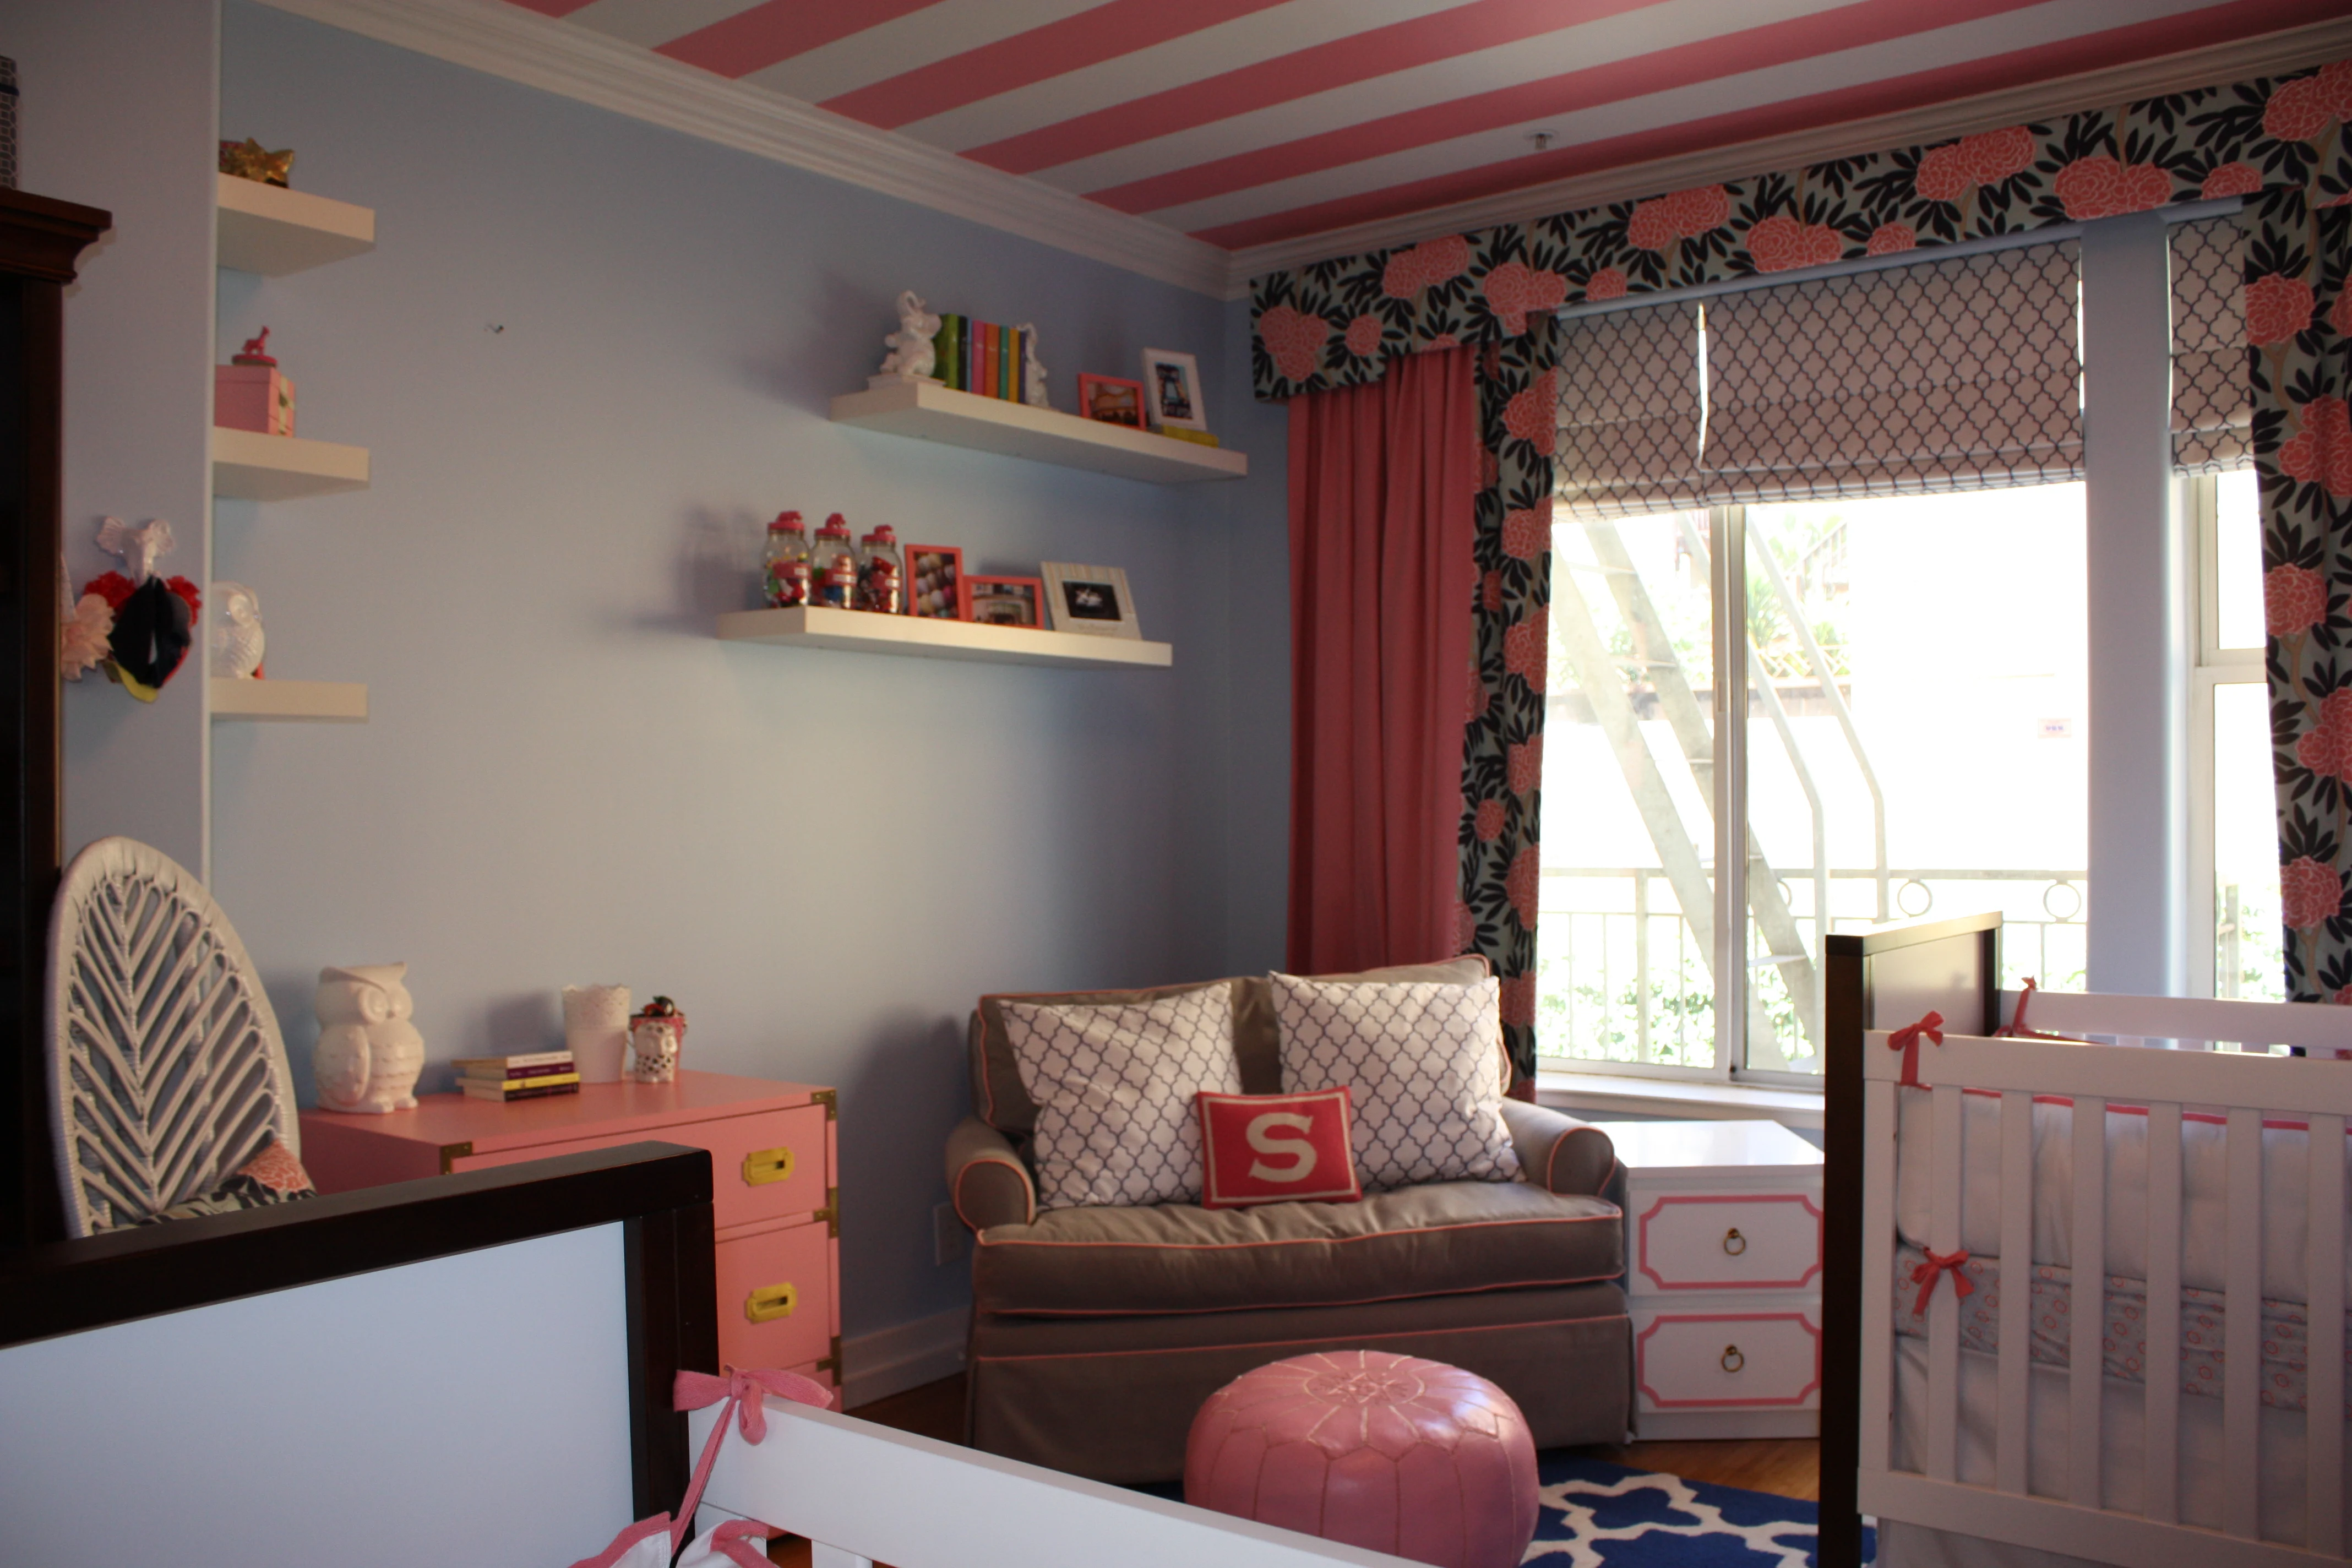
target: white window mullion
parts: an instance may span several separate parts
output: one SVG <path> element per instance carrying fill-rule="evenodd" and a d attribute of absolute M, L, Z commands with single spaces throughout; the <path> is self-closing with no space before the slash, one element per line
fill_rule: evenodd
<path fill-rule="evenodd" d="M 1714 783 L 1715 1076 L 1727 1079 L 1745 1059 L 1748 1005 L 1748 932 L 1747 774 L 1749 669 L 1747 628 L 1746 508 L 1731 506 L 1714 508 L 1709 513 L 1714 640 Z"/>

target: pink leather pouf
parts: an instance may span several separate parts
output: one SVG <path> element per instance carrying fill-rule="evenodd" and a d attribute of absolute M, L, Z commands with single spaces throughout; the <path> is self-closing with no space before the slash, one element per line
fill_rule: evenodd
<path fill-rule="evenodd" d="M 1504 1391 L 1477 1375 L 1443 1363 L 1380 1351 L 1341 1351 L 1281 1360 L 1242 1375 L 1206 1400 L 1190 1429 L 1184 1482 L 1187 1503 L 1446 1568 L 1517 1568 L 1538 1524 L 1538 1470 L 1534 1447 L 1521 1411 Z"/>

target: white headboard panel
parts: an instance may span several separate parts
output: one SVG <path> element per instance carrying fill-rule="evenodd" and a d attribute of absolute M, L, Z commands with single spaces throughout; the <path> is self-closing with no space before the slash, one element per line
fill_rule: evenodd
<path fill-rule="evenodd" d="M 464 1568 L 566 1563 L 596 1552 L 628 1521 L 630 1470 L 621 1226 L 613 1224 L 0 1349 L 0 1508 L 10 1559 L 28 1563 L 105 1560 L 226 1568 L 304 1562 Z"/>

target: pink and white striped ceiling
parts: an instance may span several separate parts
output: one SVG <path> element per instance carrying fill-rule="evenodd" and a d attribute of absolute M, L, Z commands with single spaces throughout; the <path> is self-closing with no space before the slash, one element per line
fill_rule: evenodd
<path fill-rule="evenodd" d="M 2347 0 L 513 0 L 509 2 L 761 89 L 810 103 L 1232 249 L 1372 222 L 1581 174 L 2031 85 L 2344 16 Z"/>

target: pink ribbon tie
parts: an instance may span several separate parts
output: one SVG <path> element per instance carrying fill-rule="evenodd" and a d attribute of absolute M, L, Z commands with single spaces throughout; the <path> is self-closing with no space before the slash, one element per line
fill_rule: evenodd
<path fill-rule="evenodd" d="M 740 1431 L 755 1447 L 766 1435 L 763 1395 L 770 1393 L 798 1403 L 830 1408 L 834 1400 L 831 1392 L 811 1379 L 793 1373 L 770 1369 L 741 1369 L 730 1366 L 721 1376 L 680 1370 L 674 1378 L 674 1409 L 681 1411 L 703 1408 L 725 1399 L 733 1405 Z M 723 1412 L 719 1426 L 726 1425 Z"/>
<path fill-rule="evenodd" d="M 793 1373 L 771 1369 L 740 1369 L 729 1365 L 719 1376 L 682 1370 L 674 1375 L 673 1409 L 683 1411 L 702 1408 L 723 1400 L 730 1406 L 740 1432 L 749 1443 L 757 1446 L 765 1436 L 764 1394 L 771 1394 L 796 1402 L 830 1409 L 834 1402 L 832 1392 L 813 1380 Z M 727 1430 L 729 1411 L 723 1408 L 699 1456 L 684 1504 L 670 1531 L 673 1554 L 683 1546 Z"/>
<path fill-rule="evenodd" d="M 2032 1039 L 2068 1043 L 2083 1043 L 2071 1037 L 2053 1035 L 2029 1028 L 2026 1024 L 2027 1006 L 2037 988 L 2037 980 L 2027 976 L 2022 982 L 2017 1004 L 2010 1025 L 1995 1030 L 1995 1037 Z"/>
<path fill-rule="evenodd" d="M 1948 1255 L 1922 1248 L 1926 1260 L 1912 1269 L 1911 1279 L 1921 1286 L 1914 1309 L 1914 1316 L 1925 1314 L 1937 1279 L 1948 1273 L 1956 1300 L 1963 1299 L 1974 1293 L 1975 1287 L 1961 1270 L 1971 1256 L 1965 1248 L 1958 1249 Z"/>
<path fill-rule="evenodd" d="M 1917 1047 L 1923 1036 L 1931 1043 L 1940 1046 L 1944 1038 L 1942 1030 L 1945 1020 L 1939 1012 L 1930 1011 L 1916 1023 L 1892 1032 L 1887 1040 L 1888 1048 L 1903 1052 L 1904 1056 L 1900 1084 L 1909 1087 L 1921 1087 L 1917 1075 Z"/>

